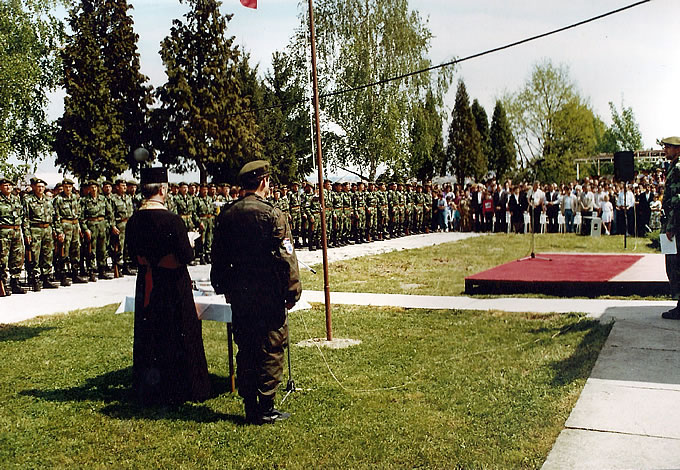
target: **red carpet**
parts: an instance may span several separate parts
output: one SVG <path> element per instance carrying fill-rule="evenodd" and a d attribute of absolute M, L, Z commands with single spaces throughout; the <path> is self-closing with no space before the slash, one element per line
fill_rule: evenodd
<path fill-rule="evenodd" d="M 473 275 L 466 278 L 472 281 L 501 281 L 526 282 L 605 282 L 627 269 L 640 259 L 641 255 L 604 255 L 556 254 L 544 255 L 539 254 L 535 256 L 552 259 L 549 261 L 537 258 L 520 261 L 513 261 Z"/>

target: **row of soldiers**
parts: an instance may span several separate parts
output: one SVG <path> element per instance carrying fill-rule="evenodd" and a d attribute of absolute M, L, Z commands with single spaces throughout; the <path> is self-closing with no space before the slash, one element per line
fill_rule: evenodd
<path fill-rule="evenodd" d="M 392 183 L 364 183 L 334 182 L 325 179 L 323 192 L 325 211 L 328 248 L 337 247 L 349 244 L 370 242 L 413 234 L 429 232 L 433 215 L 434 201 L 430 184 Z M 305 246 L 312 250 L 319 248 L 321 241 L 321 202 L 319 196 L 319 189 L 306 182 L 301 193 L 299 183 L 293 182 L 289 187 L 274 187 L 271 202 L 288 214 L 296 248 Z"/>
<path fill-rule="evenodd" d="M 91 181 L 81 185 L 80 191 L 74 191 L 74 182 L 66 178 L 51 191 L 47 190 L 45 180 L 32 177 L 30 191 L 20 192 L 9 179 L 0 177 L 0 296 L 26 293 L 26 286 L 37 292 L 44 288 L 53 288 L 135 274 L 135 264 L 125 251 L 125 236 L 127 221 L 143 201 L 135 180 L 116 179 L 115 183 Z M 181 216 L 190 231 L 198 232 L 195 264 L 209 262 L 214 220 L 220 206 L 238 195 L 238 188 L 230 188 L 226 185 L 200 185 L 181 183 L 171 185 L 171 193 L 167 200 L 168 208 Z M 21 282 L 20 274 L 25 266 L 27 283 Z"/>

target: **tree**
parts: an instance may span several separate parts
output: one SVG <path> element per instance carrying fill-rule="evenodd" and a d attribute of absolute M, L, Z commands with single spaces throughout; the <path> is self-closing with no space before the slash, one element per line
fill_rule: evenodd
<path fill-rule="evenodd" d="M 64 66 L 64 88 L 67 94 L 64 100 L 64 114 L 58 120 L 54 148 L 57 154 L 56 163 L 82 179 L 94 178 L 103 175 L 109 177 L 118 174 L 127 168 L 126 151 L 122 138 L 124 130 L 124 123 L 112 98 L 109 79 L 110 73 L 105 64 L 101 43 L 101 21 L 99 5 L 95 0 L 82 0 L 80 4 L 71 10 L 69 18 L 72 33 L 67 39 L 62 55 Z"/>
<path fill-rule="evenodd" d="M 233 179 L 233 170 L 239 167 L 241 162 L 262 157 L 261 145 L 257 138 L 257 127 L 253 112 L 248 112 L 249 100 L 241 95 L 237 68 L 239 55 L 238 48 L 233 45 L 234 37 L 226 38 L 227 23 L 233 15 L 223 16 L 219 10 L 220 2 L 213 0 L 189 0 L 190 10 L 184 15 L 185 21 L 175 19 L 169 35 L 162 41 L 160 54 L 168 77 L 167 82 L 155 91 L 161 105 L 152 114 L 154 133 L 154 145 L 160 151 L 159 160 L 181 172 L 198 167 L 201 182 L 206 182 L 209 171 L 224 167 L 232 169 L 228 172 Z"/>
<path fill-rule="evenodd" d="M 621 107 L 621 112 L 619 113 L 613 102 L 609 102 L 609 106 L 613 123 L 610 129 L 612 136 L 616 143 L 616 150 L 635 151 L 642 149 L 642 138 L 638 123 L 636 121 L 632 108 L 626 108 L 622 102 Z"/>
<path fill-rule="evenodd" d="M 133 8 L 124 0 L 103 0 L 100 16 L 100 35 L 105 68 L 108 72 L 110 94 L 118 114 L 123 123 L 121 136 L 128 164 L 131 168 L 136 169 L 138 164 L 131 155 L 137 147 L 149 147 L 151 143 L 151 135 L 149 127 L 149 107 L 153 102 L 152 87 L 146 84 L 148 78 L 140 72 L 139 52 L 137 48 L 138 36 L 133 29 L 133 20 L 128 12 Z"/>
<path fill-rule="evenodd" d="M 454 107 L 449 128 L 447 149 L 448 169 L 455 175 L 458 182 L 463 183 L 468 176 L 478 180 L 487 172 L 487 163 L 482 152 L 481 137 L 476 125 L 469 103 L 469 99 L 464 82 L 459 80 Z"/>
<path fill-rule="evenodd" d="M 531 161 L 553 153 L 551 146 L 554 134 L 555 115 L 569 102 L 576 96 L 575 87 L 571 80 L 566 66 L 555 67 L 551 61 L 547 60 L 542 63 L 534 65 L 531 76 L 517 94 L 506 97 L 503 104 L 508 114 L 516 144 L 522 162 L 525 166 Z"/>
<path fill-rule="evenodd" d="M 51 146 L 53 127 L 47 118 L 48 92 L 55 89 L 59 82 L 61 74 L 61 64 L 58 49 L 63 38 L 63 24 L 50 12 L 53 2 L 49 0 L 8 0 L 0 3 L 0 97 L 0 173 L 14 172 L 6 162 L 9 156 L 14 156 L 25 162 L 36 162 Z"/>
<path fill-rule="evenodd" d="M 490 145 L 489 126 L 488 117 L 485 110 L 478 100 L 474 99 L 471 106 L 471 110 L 475 120 L 476 127 L 480 134 L 480 138 L 483 156 L 488 162 L 490 155 Z"/>
<path fill-rule="evenodd" d="M 418 12 L 410 11 L 406 0 L 321 0 L 316 3 L 315 12 L 319 61 L 319 81 L 321 90 L 326 93 L 385 80 L 380 84 L 349 93 L 345 93 L 326 98 L 321 104 L 330 121 L 342 128 L 341 138 L 335 139 L 339 144 L 327 152 L 329 140 L 325 140 L 324 154 L 332 156 L 336 163 L 357 165 L 368 178 L 374 179 L 379 166 L 405 167 L 408 162 L 410 116 L 413 104 L 425 99 L 427 90 L 431 90 L 439 100 L 450 79 L 450 70 L 445 71 L 436 83 L 429 73 L 414 75 L 406 79 L 390 81 L 386 79 L 431 66 L 427 56 L 431 34 Z M 309 50 L 302 34 L 290 52 Z M 299 74 L 307 73 L 303 68 Z"/>
<path fill-rule="evenodd" d="M 423 104 L 416 103 L 412 115 L 412 122 L 410 130 L 411 143 L 410 148 L 410 173 L 422 180 L 427 180 L 439 173 L 445 161 L 445 152 L 443 144 L 442 125 L 442 117 L 439 111 L 434 93 L 429 91 Z"/>
<path fill-rule="evenodd" d="M 511 128 L 501 101 L 497 99 L 494 109 L 490 130 L 490 139 L 489 170 L 495 172 L 496 177 L 499 181 L 515 169 L 517 155 L 515 147 Z"/>

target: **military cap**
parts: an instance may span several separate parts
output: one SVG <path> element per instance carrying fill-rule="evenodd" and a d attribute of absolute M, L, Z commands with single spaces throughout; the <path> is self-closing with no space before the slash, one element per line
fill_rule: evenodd
<path fill-rule="evenodd" d="M 64 178 L 61 184 L 64 185 L 73 185 L 75 184 L 74 181 L 68 178 Z"/>
<path fill-rule="evenodd" d="M 12 184 L 14 183 L 3 175 L 0 175 L 0 184 L 4 184 L 9 183 L 7 184 Z"/>
<path fill-rule="evenodd" d="M 114 184 L 109 180 L 105 180 L 102 182 L 102 186 L 107 185 L 113 186 L 112 185 Z"/>
<path fill-rule="evenodd" d="M 199 187 L 199 183 L 195 182 L 192 182 L 188 185 L 191 186 Z"/>
<path fill-rule="evenodd" d="M 180 188 L 182 186 L 187 186 L 189 185 L 185 182 L 183 181 L 179 183 Z"/>
<path fill-rule="evenodd" d="M 99 186 L 99 183 L 95 180 L 90 180 L 87 182 L 87 186 Z"/>
<path fill-rule="evenodd" d="M 55 190 L 62 187 L 62 183 L 60 182 L 59 182 L 55 184 L 54 188 Z"/>
<path fill-rule="evenodd" d="M 126 180 L 122 178 L 118 178 L 115 180 L 115 184 L 117 185 L 120 184 L 125 183 L 127 184 Z"/>
<path fill-rule="evenodd" d="M 217 185 L 214 183 L 209 183 L 208 186 L 210 188 L 216 188 Z"/>
<path fill-rule="evenodd" d="M 127 181 L 127 185 L 132 186 L 137 186 L 138 184 L 138 183 L 135 179 L 131 179 Z"/>
<path fill-rule="evenodd" d="M 167 183 L 168 181 L 167 168 L 163 167 L 152 167 L 148 168 L 141 168 L 140 173 L 141 184 L 144 185 L 148 184 Z"/>
<path fill-rule="evenodd" d="M 46 181 L 40 178 L 35 177 L 34 180 L 35 182 L 31 184 L 42 184 L 47 185 Z"/>
<path fill-rule="evenodd" d="M 262 160 L 255 160 L 257 161 L 252 161 L 245 164 L 240 171 L 238 176 L 240 180 L 251 180 L 259 178 L 265 176 L 269 174 L 269 162 Z"/>
<path fill-rule="evenodd" d="M 663 145 L 676 146 L 680 146 L 680 137 L 676 136 L 671 136 L 673 137 L 668 137 L 660 140 L 660 143 Z"/>
<path fill-rule="evenodd" d="M 37 184 L 37 178 L 35 177 L 31 177 L 29 181 L 30 183 L 30 185 L 34 185 Z"/>

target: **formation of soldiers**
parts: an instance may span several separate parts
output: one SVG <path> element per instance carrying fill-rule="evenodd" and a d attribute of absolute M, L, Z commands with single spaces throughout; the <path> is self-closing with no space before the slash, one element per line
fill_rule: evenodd
<path fill-rule="evenodd" d="M 135 263 L 125 251 L 126 222 L 143 201 L 136 180 L 86 181 L 77 191 L 72 180 L 65 179 L 50 190 L 40 178 L 32 178 L 29 190 L 21 190 L 8 179 L 0 177 L 0 296 L 26 293 L 28 289 L 36 291 L 136 274 Z M 332 183 L 327 180 L 324 184 L 328 248 L 388 239 L 412 234 L 429 232 L 436 198 L 429 184 L 393 183 Z M 194 265 L 211 263 L 211 249 L 215 220 L 220 208 L 241 195 L 241 188 L 227 184 L 182 183 L 170 183 L 167 207 L 184 220 L 188 231 L 197 233 Z M 296 247 L 314 250 L 321 247 L 321 205 L 318 186 L 294 182 L 287 186 L 274 187 L 270 195 L 270 202 L 288 215 Z"/>
<path fill-rule="evenodd" d="M 327 244 L 329 248 L 344 246 L 350 244 L 378 241 L 419 233 L 429 233 L 432 219 L 434 198 L 430 184 L 400 183 L 371 182 L 367 183 L 332 182 L 326 179 L 323 190 L 326 220 L 326 232 Z M 288 214 L 296 248 L 308 247 L 310 251 L 321 247 L 321 204 L 318 187 L 310 183 L 305 183 L 301 192 L 299 183 L 293 182 L 289 186 L 274 187 L 272 193 L 272 203 Z"/>

